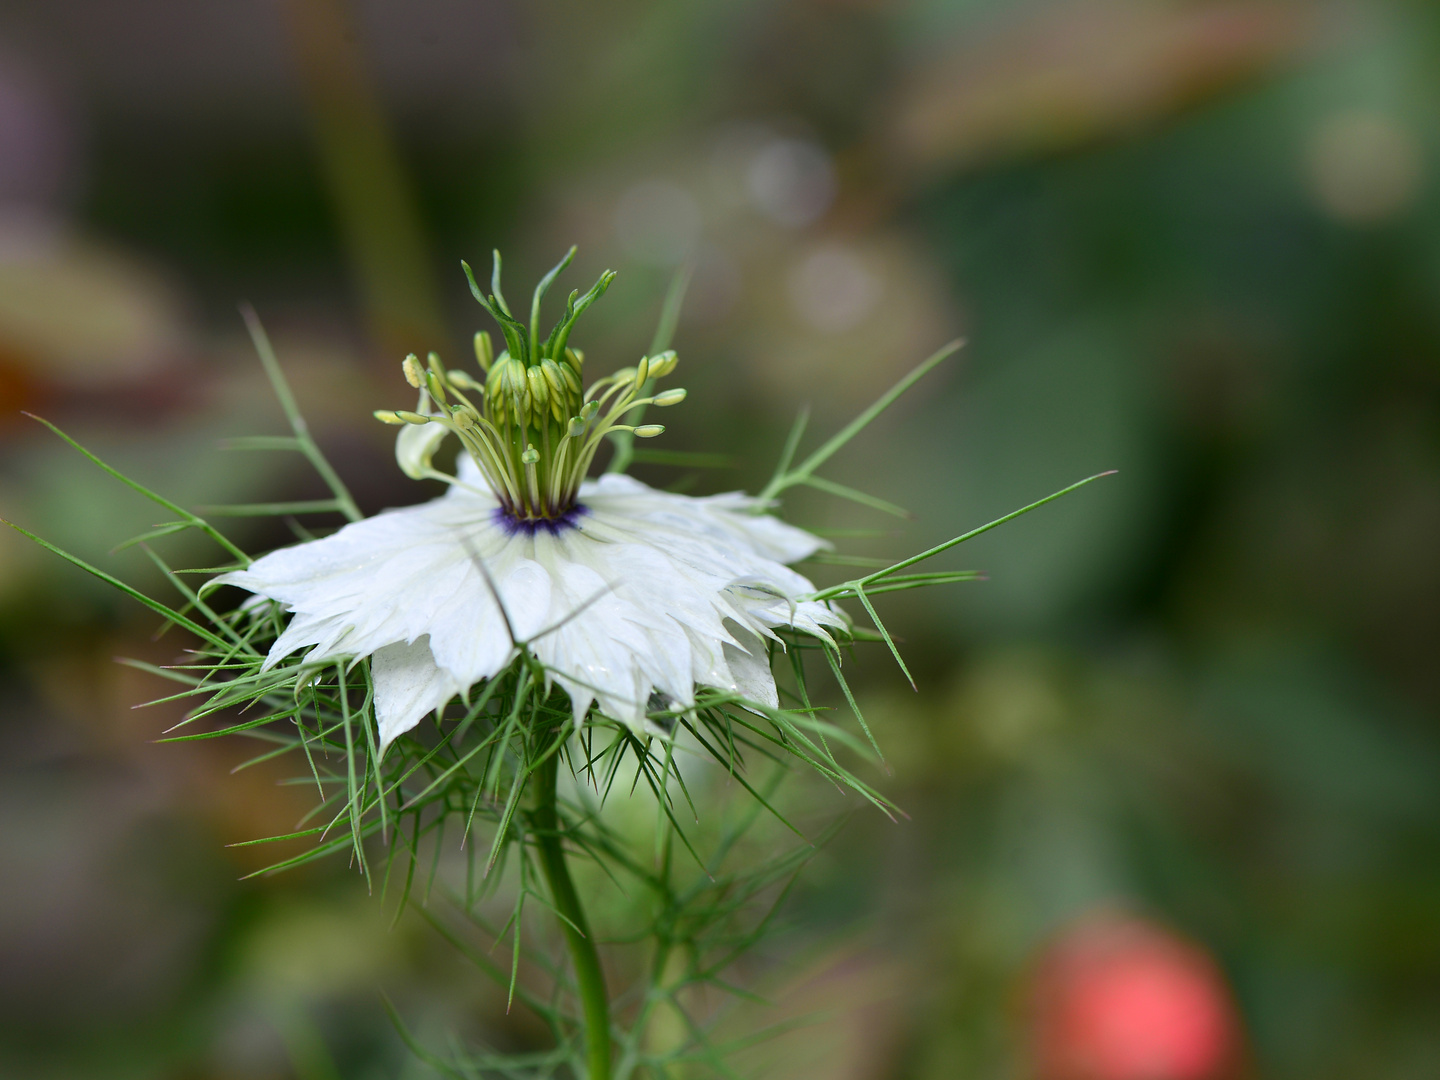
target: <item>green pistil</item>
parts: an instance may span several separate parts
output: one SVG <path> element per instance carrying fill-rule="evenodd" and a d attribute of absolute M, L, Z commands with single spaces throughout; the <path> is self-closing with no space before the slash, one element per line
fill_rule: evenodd
<path fill-rule="evenodd" d="M 569 333 L 577 317 L 602 295 L 615 275 L 607 270 L 584 296 L 572 290 L 563 316 L 543 343 L 538 336 L 541 303 L 552 282 L 573 258 L 575 248 L 535 288 L 528 328 L 512 317 L 500 291 L 500 255 L 496 251 L 490 296 L 482 294 L 468 265 L 462 264 L 476 299 L 498 323 L 508 346 L 496 356 L 488 333 L 475 334 L 475 356 L 485 377 L 483 383 L 462 371 L 447 370 L 434 352 L 423 366 L 413 353 L 401 365 L 408 383 L 422 392 L 418 411 L 379 411 L 374 415 L 390 424 L 440 424 L 460 439 L 506 512 L 520 522 L 560 519 L 575 507 L 580 487 L 606 434 L 627 430 L 642 438 L 662 434 L 663 425 L 626 425 L 622 421 L 629 411 L 646 405 L 669 406 L 684 400 L 685 390 L 673 389 L 648 398 L 638 396 L 648 380 L 667 376 L 678 363 L 674 351 L 668 351 L 600 379 L 582 394 L 583 353 L 568 346 Z M 422 475 L 441 475 L 428 468 L 428 456 L 422 466 Z"/>

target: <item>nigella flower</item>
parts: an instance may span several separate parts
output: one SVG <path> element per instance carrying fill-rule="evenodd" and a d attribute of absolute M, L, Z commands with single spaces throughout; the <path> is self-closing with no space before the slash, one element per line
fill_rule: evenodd
<path fill-rule="evenodd" d="M 827 628 L 846 628 L 844 616 L 827 604 L 805 599 L 815 588 L 789 566 L 825 546 L 822 540 L 764 514 L 764 505 L 740 493 L 698 498 L 658 491 L 622 474 L 584 479 L 602 439 L 615 430 L 650 438 L 664 428 L 622 423 L 637 408 L 678 404 L 685 391 L 648 392 L 653 380 L 671 373 L 677 358 L 669 351 L 597 381 L 581 394 L 582 353 L 566 345 L 572 323 L 610 284 L 608 271 L 583 298 L 572 291 L 562 320 L 542 343 L 536 334 L 540 304 L 550 284 L 573 256 L 573 249 L 536 289 L 528 329 L 512 317 L 499 289 L 499 257 L 488 299 L 470 276 L 472 291 L 500 325 L 508 346 L 496 357 L 487 334 L 476 334 L 476 353 L 485 381 L 446 369 L 433 352 L 427 366 L 408 356 L 403 372 L 421 394 L 416 410 L 375 414 L 388 423 L 404 425 L 397 438 L 397 460 L 409 476 L 445 478 L 452 486 L 440 499 L 352 523 L 329 537 L 279 550 L 218 579 L 280 602 L 294 615 L 268 652 L 267 667 L 307 646 L 306 663 L 370 656 L 380 739 L 384 745 L 478 682 L 501 674 L 526 650 L 568 695 L 578 725 L 594 704 L 606 715 L 642 731 L 650 698 L 658 691 L 680 709 L 694 705 L 696 685 L 732 691 L 758 705 L 778 705 L 767 643 L 777 628 L 791 627 L 830 642 Z M 453 433 L 463 445 L 457 476 L 445 476 L 430 464 L 439 443 Z"/>

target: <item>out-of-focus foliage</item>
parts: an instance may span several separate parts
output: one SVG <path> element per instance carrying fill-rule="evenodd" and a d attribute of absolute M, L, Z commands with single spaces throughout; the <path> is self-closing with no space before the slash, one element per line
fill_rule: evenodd
<path fill-rule="evenodd" d="M 368 513 L 432 494 L 402 477 L 369 410 L 387 404 L 400 348 L 463 354 L 479 321 L 453 266 L 502 245 L 523 280 L 579 242 L 579 276 L 621 270 L 581 345 L 600 368 L 631 363 L 646 346 L 673 268 L 690 259 L 695 274 L 677 336 L 691 397 L 667 417 L 666 448 L 726 454 L 722 471 L 640 466 L 647 481 L 759 490 L 802 402 L 830 429 L 956 332 L 970 339 L 959 360 L 833 460 L 830 475 L 914 510 L 909 523 L 796 489 L 785 512 L 811 527 L 880 532 L 843 543 L 873 556 L 905 555 L 1105 467 L 1121 474 L 960 548 L 950 566 L 988 570 L 989 581 L 885 598 L 881 609 L 921 687 L 913 694 L 881 650 L 857 655 L 852 678 L 893 771 L 875 781 L 911 816 L 897 824 L 862 810 L 811 864 L 754 984 L 778 1003 L 734 1022 L 826 1016 L 752 1052 L 754 1069 L 795 1076 L 952 1078 L 1034 1072 L 1036 982 L 1097 912 L 1123 912 L 1211 957 L 1235 1002 L 1241 1075 L 1412 1079 L 1440 1066 L 1440 265 L 1440 17 L 1426 4 L 1248 0 L 769 0 L 589 5 L 308 0 L 217 5 L 12 0 L 0 17 L 0 513 L 143 587 L 164 588 L 143 553 L 108 549 L 154 522 L 151 509 L 18 412 L 38 412 L 183 505 L 323 497 L 289 461 L 217 449 L 222 437 L 283 431 L 234 307 L 248 298 L 263 314 L 318 438 Z M 518 1048 L 540 1038 L 416 916 L 398 922 L 343 861 L 241 882 L 273 855 L 223 845 L 291 829 L 309 803 L 277 770 L 227 774 L 250 750 L 240 743 L 149 744 L 179 713 L 129 709 L 161 688 L 111 657 L 169 663 L 183 646 L 147 614 L 6 531 L 0 548 L 0 1074 L 30 1077 L 419 1077 L 381 1007 L 382 989 L 424 1042 L 477 1038 Z M 257 550 L 291 540 L 283 524 L 257 524 L 240 538 Z M 852 571 L 810 566 L 824 585 Z M 817 786 L 816 813 L 843 800 Z M 172 565 L 207 553 L 170 546 Z"/>

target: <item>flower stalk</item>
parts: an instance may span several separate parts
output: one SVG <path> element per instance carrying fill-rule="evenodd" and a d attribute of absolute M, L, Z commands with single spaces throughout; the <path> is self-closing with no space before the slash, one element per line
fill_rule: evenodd
<path fill-rule="evenodd" d="M 558 748 L 546 754 L 532 775 L 532 799 L 531 824 L 553 905 L 558 913 L 575 973 L 583 1014 L 589 1080 L 610 1080 L 612 1059 L 608 995 L 595 943 L 567 865 L 557 806 Z"/>

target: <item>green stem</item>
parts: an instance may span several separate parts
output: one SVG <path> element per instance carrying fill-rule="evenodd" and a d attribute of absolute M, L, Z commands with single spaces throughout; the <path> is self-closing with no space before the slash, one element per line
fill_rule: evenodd
<path fill-rule="evenodd" d="M 534 805 L 531 817 L 543 869 L 555 909 L 562 916 L 561 923 L 575 972 L 584 1015 L 589 1080 L 609 1080 L 611 1073 L 611 1049 L 608 998 L 597 950 L 567 866 L 558 820 L 556 793 L 559 753 L 554 751 L 538 766 L 532 780 Z"/>

